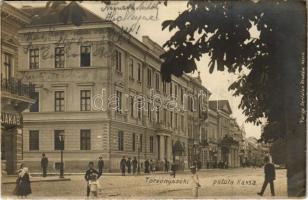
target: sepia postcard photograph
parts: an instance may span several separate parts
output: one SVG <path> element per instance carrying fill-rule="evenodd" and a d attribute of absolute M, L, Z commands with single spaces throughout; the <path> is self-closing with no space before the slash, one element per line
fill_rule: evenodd
<path fill-rule="evenodd" d="M 306 198 L 307 92 L 307 0 L 191 0 L 113 1 L 109 0 L 93 1 L 0 1 L 1 58 L 1 199 L 271 199 Z"/>

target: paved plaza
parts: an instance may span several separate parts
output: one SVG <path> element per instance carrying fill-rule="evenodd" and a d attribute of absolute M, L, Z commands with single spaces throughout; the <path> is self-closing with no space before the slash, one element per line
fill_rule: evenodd
<path fill-rule="evenodd" d="M 99 195 L 102 198 L 144 198 L 148 197 L 155 198 L 191 198 L 190 173 L 185 171 L 179 174 L 174 178 L 167 174 L 155 174 L 136 176 L 105 175 L 99 180 L 103 189 Z M 199 198 L 212 198 L 219 197 L 219 198 L 235 196 L 255 198 L 261 198 L 255 193 L 259 192 L 263 182 L 263 168 L 239 168 L 237 169 L 217 169 L 203 170 L 198 173 L 201 185 L 199 192 Z M 28 197 L 43 197 L 47 198 L 54 197 L 62 198 L 77 197 L 81 198 L 86 196 L 86 183 L 83 175 L 67 176 L 72 181 L 46 182 L 35 182 L 31 184 L 33 193 Z M 286 170 L 276 170 L 276 178 L 275 185 L 276 197 L 281 198 L 287 196 L 287 187 Z M 10 196 L 15 185 L 13 184 L 2 184 L 2 197 L 6 197 Z M 270 197 L 269 185 L 265 192 L 264 196 Z"/>

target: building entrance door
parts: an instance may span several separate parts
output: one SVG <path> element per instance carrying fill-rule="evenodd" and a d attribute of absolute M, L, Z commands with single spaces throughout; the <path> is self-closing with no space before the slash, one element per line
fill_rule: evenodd
<path fill-rule="evenodd" d="M 0 147 L 5 149 L 1 149 L 2 152 L 4 152 L 4 159 L 6 162 L 6 171 L 8 175 L 12 175 L 16 173 L 15 171 L 16 167 L 16 153 L 15 149 L 16 144 L 15 139 L 16 137 L 14 132 L 11 128 L 10 130 L 4 130 L 2 137 L 4 137 L 4 141 L 5 141 L 3 146 Z"/>

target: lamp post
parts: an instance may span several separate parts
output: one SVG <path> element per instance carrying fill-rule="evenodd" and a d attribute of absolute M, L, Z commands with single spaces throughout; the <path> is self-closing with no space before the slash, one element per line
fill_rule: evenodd
<path fill-rule="evenodd" d="M 137 146 L 138 156 L 138 161 L 137 170 L 137 174 L 140 175 L 140 147 L 139 142 L 138 143 L 138 148 Z M 138 140 L 139 141 L 139 137 L 137 134 L 137 142 Z"/>
<path fill-rule="evenodd" d="M 65 135 L 61 134 L 59 136 L 60 145 L 61 149 L 60 151 L 61 157 L 60 172 L 60 176 L 58 177 L 63 178 L 64 178 L 64 171 L 63 162 L 63 158 L 64 142 L 64 136 Z"/>

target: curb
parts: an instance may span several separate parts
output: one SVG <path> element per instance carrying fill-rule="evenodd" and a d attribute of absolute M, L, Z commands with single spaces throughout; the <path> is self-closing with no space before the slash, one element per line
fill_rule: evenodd
<path fill-rule="evenodd" d="M 71 181 L 71 179 L 69 178 L 60 178 L 56 179 L 47 179 L 31 180 L 31 183 L 38 182 L 51 182 L 66 181 Z M 3 184 L 16 184 L 16 181 L 5 181 L 3 182 L 1 183 Z"/>

